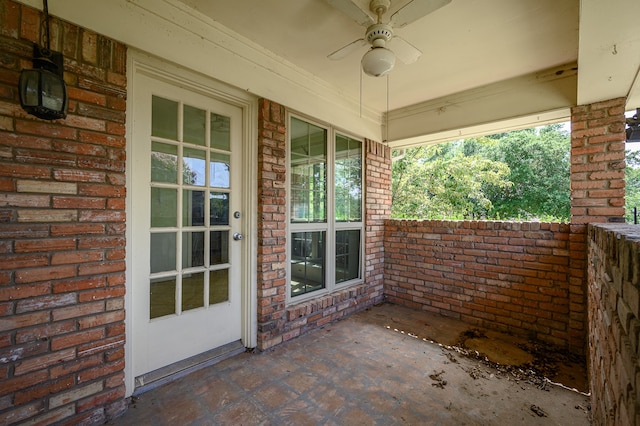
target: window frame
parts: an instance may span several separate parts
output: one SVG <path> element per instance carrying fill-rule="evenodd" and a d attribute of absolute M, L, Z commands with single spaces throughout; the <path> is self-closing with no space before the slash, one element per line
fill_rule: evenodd
<path fill-rule="evenodd" d="M 286 166 L 287 171 L 286 186 L 287 193 L 286 202 L 286 233 L 287 237 L 286 252 L 287 265 L 286 298 L 286 304 L 294 304 L 310 300 L 327 295 L 339 290 L 363 283 L 365 271 L 364 265 L 365 255 L 364 251 L 366 234 L 365 229 L 365 158 L 364 154 L 365 146 L 364 139 L 343 130 L 300 114 L 289 112 L 287 116 L 287 133 Z M 314 126 L 324 129 L 326 133 L 326 222 L 292 222 L 291 208 L 293 199 L 292 182 L 291 145 L 292 147 L 291 132 L 293 119 L 300 120 Z M 338 135 L 360 142 L 360 221 L 336 221 L 336 184 L 335 179 L 336 139 Z M 301 232 L 325 232 L 324 288 L 295 296 L 291 295 L 292 277 L 292 234 Z M 360 234 L 358 261 L 358 278 L 336 283 L 336 232 L 357 230 Z"/>

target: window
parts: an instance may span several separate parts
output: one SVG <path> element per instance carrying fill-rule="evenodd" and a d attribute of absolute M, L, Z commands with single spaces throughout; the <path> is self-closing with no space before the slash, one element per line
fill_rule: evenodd
<path fill-rule="evenodd" d="M 320 292 L 329 292 L 338 287 L 360 282 L 362 278 L 363 229 L 362 210 L 362 142 L 337 132 L 330 127 L 312 123 L 291 116 L 289 130 L 289 180 L 290 184 L 289 219 L 290 244 L 289 249 L 289 299 L 302 299 L 315 296 Z"/>

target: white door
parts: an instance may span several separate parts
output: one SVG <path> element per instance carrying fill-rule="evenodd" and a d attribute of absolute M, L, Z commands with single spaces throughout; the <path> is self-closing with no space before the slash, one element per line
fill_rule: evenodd
<path fill-rule="evenodd" d="M 128 313 L 133 322 L 132 369 L 135 377 L 241 339 L 241 235 L 243 218 L 242 201 L 242 109 L 206 95 L 137 73 L 134 83 L 131 162 L 131 196 L 132 255 L 132 313 Z"/>

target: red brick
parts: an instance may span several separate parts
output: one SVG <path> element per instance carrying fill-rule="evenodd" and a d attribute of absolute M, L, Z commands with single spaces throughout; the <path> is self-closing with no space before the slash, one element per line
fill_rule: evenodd
<path fill-rule="evenodd" d="M 91 357 L 86 357 L 62 364 L 55 366 L 50 368 L 51 379 L 56 379 L 60 377 L 68 376 L 80 371 L 102 364 L 103 362 L 100 356 L 96 355 Z"/>
<path fill-rule="evenodd" d="M 69 236 L 73 236 L 95 234 L 105 234 L 105 229 L 104 225 L 100 224 L 51 224 L 51 237 Z"/>
<path fill-rule="evenodd" d="M 2 386 L 0 386 L 0 395 L 4 395 L 12 393 L 18 390 L 26 389 L 39 383 L 43 382 L 48 379 L 48 371 L 42 370 L 33 373 L 15 377 L 4 380 Z"/>
<path fill-rule="evenodd" d="M 19 240 L 15 242 L 15 253 L 25 253 L 48 252 L 74 249 L 76 246 L 76 240 L 72 238 L 54 239 L 50 239 Z"/>
<path fill-rule="evenodd" d="M 98 301 L 91 303 L 82 303 L 71 307 L 59 308 L 52 311 L 51 316 L 52 321 L 58 321 L 85 316 L 98 313 L 104 311 L 104 301 Z"/>
<path fill-rule="evenodd" d="M 105 331 L 103 327 L 74 333 L 66 335 L 54 337 L 51 342 L 51 350 L 55 351 L 81 345 L 89 342 L 100 341 L 105 337 Z"/>
<path fill-rule="evenodd" d="M 28 285 L 20 285 L 4 286 L 0 287 L 0 301 L 17 300 L 29 298 L 50 293 L 51 285 L 48 281 L 45 283 Z"/>
<path fill-rule="evenodd" d="M 14 398 L 14 404 L 19 405 L 27 403 L 37 399 L 45 398 L 49 395 L 71 388 L 74 384 L 74 376 L 68 376 L 57 380 L 49 381 L 37 386 L 21 391 L 16 391 Z"/>
<path fill-rule="evenodd" d="M 19 255 L 0 256 L 0 270 L 5 270 L 27 268 L 31 268 L 41 266 L 45 266 L 49 264 L 49 257 L 45 254 L 30 254 L 26 255 L 25 254 Z"/>
<path fill-rule="evenodd" d="M 17 330 L 15 338 L 17 344 L 18 344 L 40 340 L 47 340 L 54 336 L 71 332 L 75 330 L 76 326 L 75 321 L 66 321 L 62 322 L 51 323 L 29 328 Z"/>
<path fill-rule="evenodd" d="M 76 265 L 64 265 L 62 266 L 54 266 L 31 269 L 25 269 L 16 271 L 15 276 L 15 280 L 17 284 L 28 283 L 65 278 L 76 276 Z"/>

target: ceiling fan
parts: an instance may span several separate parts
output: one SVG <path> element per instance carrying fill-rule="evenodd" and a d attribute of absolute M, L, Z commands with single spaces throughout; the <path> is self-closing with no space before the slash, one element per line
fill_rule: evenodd
<path fill-rule="evenodd" d="M 361 61 L 363 71 L 368 75 L 377 77 L 386 75 L 394 68 L 396 55 L 404 64 L 410 64 L 418 60 L 422 52 L 410 43 L 394 34 L 393 28 L 401 28 L 438 9 L 448 4 L 452 0 L 412 0 L 404 6 L 391 15 L 388 23 L 382 23 L 382 16 L 390 10 L 391 0 L 370 0 L 369 10 L 375 14 L 375 20 L 371 15 L 360 8 L 351 0 L 324 0 L 329 4 L 348 16 L 360 25 L 367 26 L 364 37 L 354 41 L 328 55 L 330 60 L 340 60 L 369 43 L 372 48 L 365 53 Z M 387 48 L 387 42 L 392 44 L 393 51 Z"/>

